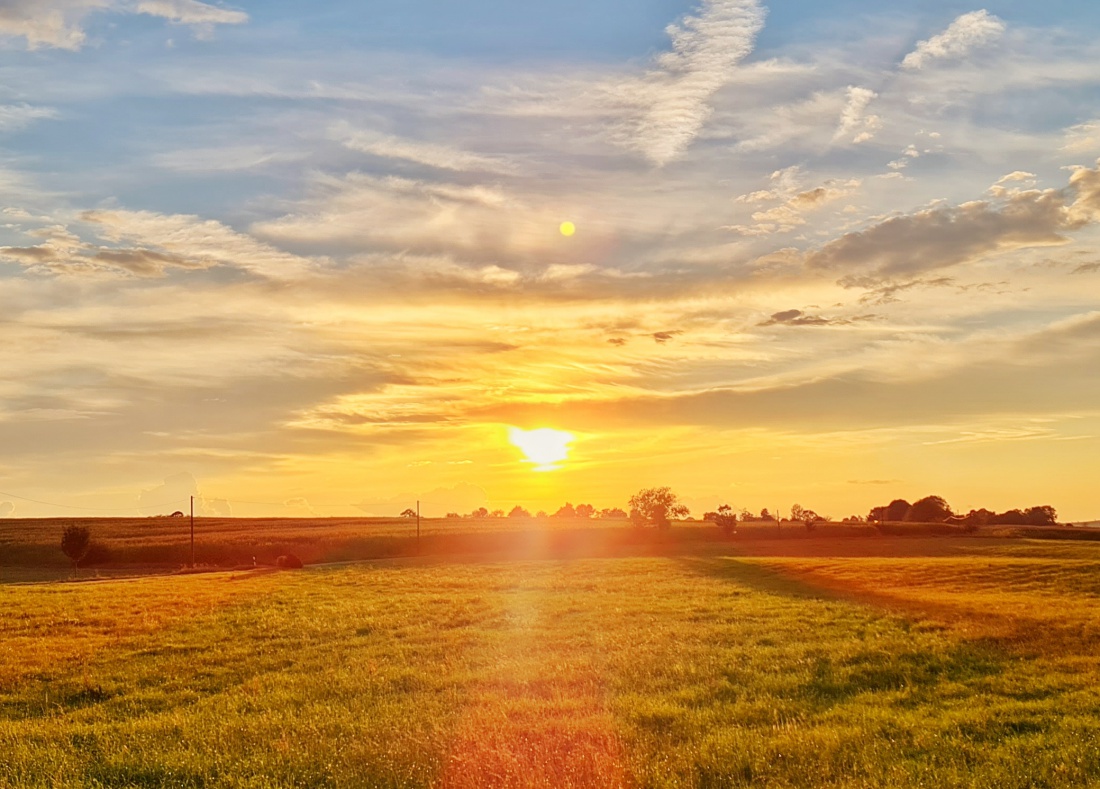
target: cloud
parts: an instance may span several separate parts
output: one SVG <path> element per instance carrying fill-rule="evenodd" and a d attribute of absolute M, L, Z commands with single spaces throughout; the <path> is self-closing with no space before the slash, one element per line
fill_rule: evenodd
<path fill-rule="evenodd" d="M 397 496 L 376 500 L 366 499 L 354 506 L 368 515 L 381 516 L 395 516 L 407 508 L 415 508 L 419 499 L 422 512 L 426 517 L 441 517 L 450 511 L 465 514 L 489 505 L 489 499 L 484 489 L 468 483 L 461 483 L 452 487 L 438 487 L 423 494 L 405 493 Z"/>
<path fill-rule="evenodd" d="M 55 109 L 47 107 L 39 107 L 22 103 L 10 105 L 0 105 L 0 132 L 16 131 L 31 125 L 35 120 L 56 118 L 58 114 Z"/>
<path fill-rule="evenodd" d="M 959 59 L 973 50 L 987 45 L 999 39 L 1005 33 L 1006 25 L 1002 20 L 985 10 L 980 10 L 959 16 L 944 32 L 918 43 L 914 51 L 908 54 L 902 62 L 902 68 L 912 70 L 922 69 L 932 61 L 942 59 Z"/>
<path fill-rule="evenodd" d="M 768 320 L 757 325 L 764 326 L 784 325 L 793 326 L 817 326 L 832 325 L 837 322 L 817 316 L 809 315 L 800 310 L 794 309 L 773 314 Z"/>
<path fill-rule="evenodd" d="M 685 17 L 682 21 L 667 28 L 673 48 L 656 59 L 656 67 L 639 80 L 626 80 L 610 88 L 611 100 L 632 109 L 631 117 L 618 127 L 615 137 L 618 144 L 641 153 L 657 166 L 662 166 L 679 157 L 694 141 L 712 112 L 711 98 L 734 77 L 734 68 L 752 52 L 757 34 L 763 28 L 766 12 L 756 0 L 703 0 L 696 15 Z"/>
<path fill-rule="evenodd" d="M 820 209 L 829 203 L 847 196 L 859 189 L 863 183 L 857 178 L 842 183 L 831 179 L 822 185 L 808 189 L 803 187 L 801 170 L 796 166 L 773 172 L 770 177 L 772 188 L 753 192 L 736 198 L 737 203 L 764 204 L 769 202 L 782 201 L 779 205 L 757 210 L 751 216 L 754 226 L 732 225 L 724 228 L 746 236 L 765 236 L 780 232 L 787 232 L 807 223 L 806 214 Z"/>
<path fill-rule="evenodd" d="M 834 143 L 846 139 L 857 144 L 868 141 L 873 138 L 875 133 L 882 127 L 882 122 L 878 115 L 868 115 L 866 111 L 872 101 L 878 97 L 877 93 L 867 88 L 848 86 L 847 91 L 847 102 L 842 113 L 838 127 L 833 138 Z"/>
<path fill-rule="evenodd" d="M 142 514 L 147 515 L 169 514 L 174 511 L 188 511 L 190 503 L 190 497 L 199 497 L 198 484 L 194 477 L 190 473 L 182 472 L 165 478 L 161 485 L 147 490 L 142 490 L 138 498 L 138 509 Z"/>
<path fill-rule="evenodd" d="M 133 8 L 136 13 L 164 18 L 174 23 L 187 25 L 206 26 L 221 24 L 244 24 L 250 19 L 247 13 L 222 8 L 195 0 L 139 0 Z"/>
<path fill-rule="evenodd" d="M 0 518 L 11 517 L 14 513 L 16 508 L 13 502 L 8 501 L 0 502 Z"/>
<path fill-rule="evenodd" d="M 672 340 L 677 335 L 683 334 L 683 330 L 677 330 L 673 331 L 663 331 L 654 333 L 652 336 L 657 344 L 665 344 Z"/>
<path fill-rule="evenodd" d="M 354 130 L 346 123 L 337 125 L 332 134 L 348 149 L 384 158 L 399 159 L 435 168 L 463 172 L 483 172 L 505 174 L 515 172 L 515 167 L 501 157 L 479 155 L 450 146 L 410 140 L 371 132 Z"/>
<path fill-rule="evenodd" d="M 314 266 L 313 261 L 279 250 L 248 235 L 237 232 L 219 222 L 190 215 L 165 215 L 147 211 L 95 210 L 80 214 L 84 221 L 95 226 L 103 237 L 114 242 L 137 243 L 138 250 L 101 251 L 96 258 L 119 265 L 128 264 L 131 271 L 169 263 L 188 268 L 206 268 L 217 265 L 230 266 L 270 279 L 292 279 L 302 276 Z"/>
<path fill-rule="evenodd" d="M 1095 119 L 1072 126 L 1065 130 L 1065 140 L 1062 150 L 1071 154 L 1090 154 L 1095 155 L 1100 152 L 1100 119 Z"/>
<path fill-rule="evenodd" d="M 100 0 L 0 0 L 0 36 L 23 38 L 30 50 L 46 47 L 74 50 L 80 49 L 87 39 L 82 23 L 90 13 L 111 11 L 115 13 L 152 15 L 166 19 L 174 23 L 192 26 L 199 35 L 206 35 L 215 24 L 240 24 L 248 21 L 248 15 L 242 12 L 229 10 L 195 0 Z"/>
<path fill-rule="evenodd" d="M 865 230 L 846 234 L 806 256 L 809 267 L 845 272 L 850 283 L 863 285 L 875 279 L 914 276 L 926 271 L 950 267 L 993 253 L 1031 247 L 1054 246 L 1068 243 L 1066 232 L 1082 228 L 1100 218 L 1100 169 L 1077 168 L 1072 175 L 1068 189 L 1009 191 L 1003 199 L 970 202 L 955 206 L 936 206 L 911 214 L 891 217 Z"/>

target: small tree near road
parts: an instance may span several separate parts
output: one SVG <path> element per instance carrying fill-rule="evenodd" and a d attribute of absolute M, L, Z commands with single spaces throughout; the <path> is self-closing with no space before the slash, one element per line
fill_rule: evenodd
<path fill-rule="evenodd" d="M 688 507 L 678 501 L 678 497 L 667 487 L 642 489 L 629 500 L 632 518 L 637 525 L 651 524 L 662 530 L 671 527 L 670 518 L 686 517 L 689 513 Z"/>
<path fill-rule="evenodd" d="M 90 546 L 90 531 L 86 527 L 75 524 L 71 524 L 64 529 L 61 540 L 61 549 L 72 562 L 74 571 L 78 568 L 79 562 L 87 553 Z"/>

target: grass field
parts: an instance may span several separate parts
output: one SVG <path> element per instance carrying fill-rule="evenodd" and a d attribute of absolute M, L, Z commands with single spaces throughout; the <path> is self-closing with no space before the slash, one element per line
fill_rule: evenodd
<path fill-rule="evenodd" d="M 81 583 L 0 585 L 0 787 L 337 787 L 382 786 L 497 787 L 678 786 L 859 787 L 1079 787 L 1100 783 L 1100 549 L 1097 543 L 956 538 L 813 539 L 697 545 L 698 551 L 567 560 L 512 557 L 393 560 L 281 573 L 217 573 Z"/>

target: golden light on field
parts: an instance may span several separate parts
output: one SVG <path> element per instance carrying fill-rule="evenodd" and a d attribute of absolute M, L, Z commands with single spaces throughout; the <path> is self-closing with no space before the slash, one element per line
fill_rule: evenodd
<path fill-rule="evenodd" d="M 574 223 L 569 221 L 565 221 L 560 226 L 560 231 L 563 236 L 570 237 L 574 235 L 576 231 L 576 227 Z"/>
<path fill-rule="evenodd" d="M 567 458 L 570 444 L 575 438 L 573 434 L 549 428 L 542 428 L 529 431 L 513 427 L 509 431 L 509 441 L 523 453 L 526 462 L 533 464 L 535 471 L 549 471 L 558 468 L 558 464 Z"/>

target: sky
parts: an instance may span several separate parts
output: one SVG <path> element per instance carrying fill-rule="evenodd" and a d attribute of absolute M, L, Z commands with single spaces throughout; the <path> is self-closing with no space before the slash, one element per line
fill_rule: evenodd
<path fill-rule="evenodd" d="M 194 493 L 199 515 L 393 515 L 422 499 L 425 515 L 519 506 L 553 511 L 566 501 L 621 508 L 638 488 L 669 485 L 697 514 L 720 505 L 786 511 L 795 502 L 838 519 L 895 499 L 942 495 L 958 510 L 1054 505 L 1064 520 L 1100 518 L 1096 479 L 1100 424 L 1100 5 L 1082 1 L 964 3 L 778 0 L 348 1 L 0 0 L 0 516 L 147 515 L 183 508 Z M 538 429 L 556 430 L 560 463 L 536 464 L 510 437 Z"/>

